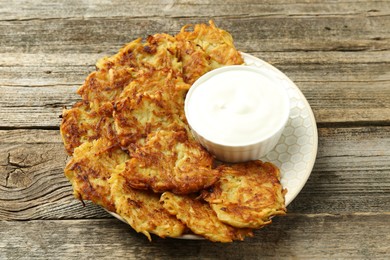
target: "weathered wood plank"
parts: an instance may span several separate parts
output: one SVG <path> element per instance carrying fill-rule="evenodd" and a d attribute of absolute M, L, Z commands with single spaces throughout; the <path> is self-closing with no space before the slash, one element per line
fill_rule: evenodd
<path fill-rule="evenodd" d="M 347 16 L 343 15 L 307 16 L 262 16 L 252 16 L 239 17 L 235 16 L 215 18 L 217 25 L 231 32 L 235 39 L 237 47 L 245 52 L 266 51 L 337 51 L 388 50 L 390 35 L 390 15 L 377 16 L 361 15 Z M 51 20 L 20 20 L 0 21 L 0 44 L 2 53 L 10 52 L 17 53 L 97 53 L 121 47 L 124 43 L 136 38 L 162 32 L 176 34 L 184 24 L 206 22 L 211 18 L 205 17 L 173 18 L 156 16 L 143 18 L 115 17 L 103 19 L 95 18 L 58 19 L 54 24 Z"/>
<path fill-rule="evenodd" d="M 162 239 L 154 237 L 152 242 L 148 242 L 144 236 L 137 234 L 126 225 L 116 220 L 69 220 L 14 222 L 0 221 L 0 228 L 2 232 L 0 239 L 0 259 L 47 259 L 48 255 L 52 259 L 67 259 L 71 258 L 84 259 L 111 259 L 121 257 L 128 259 L 182 259 L 183 255 L 187 259 L 261 259 L 269 257 L 278 258 L 341 259 L 345 258 L 364 259 L 368 258 L 385 259 L 390 257 L 389 244 L 390 236 L 389 213 L 378 214 L 307 215 L 293 214 L 274 219 L 273 224 L 255 232 L 255 237 L 247 239 L 243 242 L 237 242 L 230 244 L 218 244 L 205 241 Z"/>
<path fill-rule="evenodd" d="M 345 213 L 358 211 L 363 212 L 390 212 L 390 177 L 389 173 L 390 149 L 390 127 L 361 127 L 359 128 L 320 128 L 319 133 L 319 150 L 314 170 L 308 182 L 303 190 L 289 207 L 289 212 L 312 213 Z M 99 208 L 88 204 L 84 209 L 73 197 L 70 184 L 63 175 L 63 169 L 68 158 L 64 151 L 58 131 L 42 130 L 2 130 L 0 136 L 0 220 L 57 219 L 82 218 L 107 218 L 107 214 Z"/>
<path fill-rule="evenodd" d="M 59 117 L 62 113 L 63 108 L 66 106 L 70 107 L 81 98 L 74 93 L 78 87 L 68 86 L 63 86 L 59 87 L 43 87 L 39 88 L 17 87 L 0 87 L 0 94 L 2 98 L 0 105 L 1 110 L 0 119 L 0 126 L 5 128 L 10 127 L 54 127 L 58 129 L 61 121 Z"/>
<path fill-rule="evenodd" d="M 76 0 L 64 1 L 43 1 L 38 5 L 30 3 L 27 1 L 14 1 L 14 5 L 9 5 L 7 1 L 3 0 L 0 3 L 2 14 L 1 20 L 51 19 L 55 18 L 96 17 L 102 18 L 123 16 L 140 17 L 166 16 L 171 17 L 191 17 L 195 14 L 200 17 L 221 16 L 231 15 L 238 16 L 248 16 L 256 14 L 269 15 L 347 15 L 359 15 L 367 13 L 373 15 L 381 15 L 388 13 L 390 8 L 387 1 L 354 1 L 352 6 L 349 0 L 326 2 L 319 0 L 311 0 L 309 6 L 307 2 L 299 2 L 291 0 L 287 1 L 247 1 L 223 0 L 211 1 L 205 0 L 175 1 L 171 0 L 159 1 L 148 0 L 118 1 L 100 1 L 90 0 L 81 2 Z"/>
<path fill-rule="evenodd" d="M 305 52 L 301 53 L 295 52 L 256 52 L 252 54 L 274 65 L 285 73 L 298 83 L 303 82 L 381 82 L 387 85 L 390 80 L 390 51 L 376 51 L 374 52 L 360 52 L 356 53 L 346 52 Z M 89 73 L 95 69 L 94 65 L 98 59 L 115 53 L 118 50 L 110 48 L 107 53 L 93 54 L 35 54 L 5 53 L 0 56 L 0 86 L 26 86 L 30 87 L 47 86 L 81 85 L 83 81 Z"/>
<path fill-rule="evenodd" d="M 291 51 L 291 52 L 268 52 L 256 51 L 250 53 L 266 61 L 275 65 L 285 65 L 292 64 L 306 65 L 310 64 L 315 65 L 348 64 L 355 64 L 390 63 L 390 50 L 382 50 L 380 51 L 365 51 L 353 52 L 331 51 L 324 52 L 320 51 L 300 52 Z M 110 47 L 101 53 L 38 53 L 2 53 L 0 57 L 0 68 L 4 69 L 19 68 L 23 70 L 28 68 L 37 72 L 47 72 L 47 69 L 53 68 L 58 66 L 59 68 L 74 67 L 75 70 L 82 68 L 94 69 L 94 66 L 97 60 L 102 57 L 112 55 L 119 50 L 114 47 Z M 134 39 L 129 37 L 122 45 Z"/>
<path fill-rule="evenodd" d="M 0 131 L 0 158 L 0 219 L 6 219 L 25 220 L 31 218 L 55 219 L 67 216 L 71 218 L 106 217 L 110 217 L 104 210 L 99 207 L 92 206 L 88 202 L 86 207 L 83 208 L 81 203 L 73 198 L 71 186 L 63 174 L 63 170 L 68 158 L 62 146 L 61 138 L 58 131 L 40 130 L 41 131 L 29 130 L 17 130 L 13 131 Z"/>

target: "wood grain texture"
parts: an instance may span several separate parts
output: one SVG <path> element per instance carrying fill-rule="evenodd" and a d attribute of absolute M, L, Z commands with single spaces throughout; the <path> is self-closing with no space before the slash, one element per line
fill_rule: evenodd
<path fill-rule="evenodd" d="M 165 0 L 161 1 L 145 0 L 121 1 L 116 0 L 110 1 L 103 1 L 85 0 L 81 2 L 76 0 L 62 1 L 40 1 L 40 5 L 29 4 L 28 2 L 19 0 L 13 2 L 10 6 L 6 0 L 1 0 L 0 5 L 3 13 L 2 20 L 54 19 L 63 19 L 79 17 L 89 18 L 94 17 L 104 18 L 119 17 L 152 17 L 157 16 L 182 18 L 180 17 L 238 16 L 263 15 L 261 16 L 290 15 L 304 16 L 313 15 L 359 15 L 367 13 L 373 15 L 379 15 L 388 14 L 389 8 L 387 0 L 369 2 L 364 0 L 354 1 L 352 5 L 350 0 L 326 2 L 319 0 L 311 0 L 309 6 L 307 2 L 301 2 L 293 0 L 281 1 L 276 1 L 268 0 L 262 1 L 242 0 L 238 1 L 232 0 L 218 0 L 214 1 L 206 0 Z"/>
<path fill-rule="evenodd" d="M 84 259 L 112 259 L 126 256 L 126 259 L 187 259 L 246 259 L 281 258 L 338 259 L 351 258 L 356 259 L 389 258 L 388 243 L 390 236 L 389 213 L 381 214 L 361 214 L 323 215 L 311 216 L 290 214 L 284 217 L 275 218 L 273 224 L 255 232 L 255 237 L 231 244 L 219 244 L 206 241 L 199 241 L 153 238 L 153 242 L 148 242 L 144 236 L 136 233 L 117 220 L 67 220 L 45 221 L 11 222 L 0 222 L 0 228 L 8 239 L 0 241 L 0 259 L 46 259 L 49 255 L 51 259 L 67 259 L 71 258 Z"/>
<path fill-rule="evenodd" d="M 110 216 L 101 208 L 92 206 L 88 202 L 84 208 L 81 203 L 75 199 L 72 194 L 72 188 L 69 182 L 64 175 L 63 170 L 68 159 L 62 144 L 61 138 L 58 131 L 53 131 L 43 130 L 39 131 L 33 130 L 14 130 L 10 131 L 0 131 L 0 151 L 1 157 L 0 162 L 0 220 L 54 219 L 69 218 L 109 217 Z"/>
<path fill-rule="evenodd" d="M 0 29 L 3 36 L 0 40 L 2 46 L 2 52 L 23 53 L 98 53 L 121 47 L 124 43 L 139 37 L 143 37 L 160 32 L 176 34 L 184 24 L 206 22 L 210 19 L 214 18 L 217 25 L 231 32 L 235 39 L 237 47 L 244 52 L 265 51 L 279 52 L 284 51 L 365 51 L 388 50 L 389 37 L 390 33 L 388 27 L 390 19 L 390 15 L 376 16 L 363 15 L 351 16 L 338 15 L 312 16 L 274 16 L 227 17 L 190 17 L 177 18 L 161 17 L 129 18 L 116 17 L 104 19 L 90 18 L 57 19 L 54 24 L 50 19 L 0 21 Z"/>

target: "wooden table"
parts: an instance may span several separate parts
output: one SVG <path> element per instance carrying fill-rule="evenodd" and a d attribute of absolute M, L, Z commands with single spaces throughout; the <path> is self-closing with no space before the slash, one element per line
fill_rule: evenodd
<path fill-rule="evenodd" d="M 157 259 L 183 258 L 194 259 L 218 258 L 222 259 L 289 258 L 383 258 L 390 259 L 390 1 L 291 1 L 216 0 L 212 1 L 156 1 L 148 0 L 126 1 L 12 1 L 0 0 L 0 259 L 98 259 L 102 258 Z M 237 48 L 269 62 L 284 72 L 298 85 L 311 105 L 317 121 L 319 140 L 319 148 L 315 165 L 311 175 L 303 190 L 289 206 L 287 216 L 275 218 L 273 224 L 255 233 L 255 237 L 229 244 L 222 244 L 200 241 L 154 238 L 151 243 L 99 207 L 87 202 L 86 208 L 73 198 L 71 186 L 62 173 L 67 159 L 59 133 L 60 116 L 63 106 L 70 106 L 80 98 L 74 92 L 93 69 L 97 59 L 114 53 L 124 44 L 140 36 L 162 32 L 176 34 L 184 24 L 206 22 L 213 18 L 218 26 L 232 33 Z"/>

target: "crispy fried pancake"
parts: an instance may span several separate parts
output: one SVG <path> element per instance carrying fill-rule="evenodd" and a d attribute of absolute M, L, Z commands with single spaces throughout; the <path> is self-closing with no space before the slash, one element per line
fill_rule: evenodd
<path fill-rule="evenodd" d="M 95 110 L 90 108 L 90 103 L 87 101 L 80 101 L 73 106 L 73 108 L 64 111 L 62 117 L 62 123 L 60 127 L 60 131 L 67 153 L 72 155 L 73 150 L 85 142 L 90 142 L 102 137 L 108 140 L 114 140 L 116 136 L 113 123 L 114 121 L 111 115 L 113 111 L 113 105 L 107 101 Z"/>
<path fill-rule="evenodd" d="M 114 172 L 119 171 L 118 166 L 125 163 L 129 158 L 128 154 L 120 149 L 118 145 L 111 145 L 108 140 L 99 139 L 92 142 L 86 142 L 74 150 L 73 158 L 68 163 L 65 169 L 65 175 L 70 181 L 72 183 L 75 197 L 81 200 L 90 200 L 96 204 L 100 205 L 111 211 L 115 211 L 115 206 L 110 194 L 110 187 L 108 184 L 108 180 Z"/>
<path fill-rule="evenodd" d="M 149 138 L 144 145 L 131 154 L 132 158 L 126 163 L 126 168 L 124 174 L 126 179 L 133 188 L 142 189 L 151 189 L 156 192 L 172 191 L 178 194 L 186 194 L 200 190 L 208 187 L 217 181 L 219 176 L 219 171 L 211 169 L 213 159 L 210 154 L 203 149 L 193 138 L 189 138 L 188 130 L 179 128 L 174 130 L 168 131 L 162 130 L 157 132 Z"/>
<path fill-rule="evenodd" d="M 178 60 L 176 53 L 176 42 L 174 37 L 166 34 L 158 34 L 148 37 L 145 43 L 138 39 L 124 46 L 118 53 L 111 57 L 103 58 L 96 63 L 97 71 L 90 74 L 83 85 L 78 91 L 84 100 L 101 102 L 106 101 L 113 101 L 130 82 L 137 76 L 140 71 L 150 71 L 170 68 L 181 75 L 182 67 Z"/>
<path fill-rule="evenodd" d="M 245 163 L 235 164 L 231 166 L 221 166 L 222 175 L 219 181 L 213 187 L 203 193 L 204 200 L 208 201 L 220 220 L 233 226 L 243 228 L 259 228 L 267 224 L 271 223 L 271 217 L 278 215 L 284 215 L 286 211 L 284 199 L 284 191 L 280 183 L 280 174 L 278 168 L 274 165 L 270 163 L 263 163 L 259 160 Z"/>
<path fill-rule="evenodd" d="M 183 111 L 185 94 L 189 88 L 188 84 L 184 83 L 181 77 L 177 77 L 172 70 L 158 70 L 151 72 L 143 73 L 135 80 L 125 88 L 115 105 L 114 119 L 118 137 L 123 147 L 128 148 L 143 142 L 147 135 L 155 131 L 163 129 L 169 129 L 173 124 L 184 125 L 185 116 Z"/>
<path fill-rule="evenodd" d="M 161 195 L 147 191 L 136 190 L 127 185 L 126 180 L 118 173 L 114 173 L 110 178 L 109 183 L 111 187 L 111 194 L 116 208 L 116 212 L 135 230 L 142 233 L 151 240 L 150 232 L 161 237 L 177 237 L 182 235 L 186 228 L 184 224 L 165 210 L 159 201 Z"/>
<path fill-rule="evenodd" d="M 244 63 L 243 59 L 238 51 L 235 49 L 232 36 L 227 32 L 216 27 L 214 23 L 210 20 L 210 25 L 203 24 L 189 25 L 183 27 L 180 33 L 176 35 L 181 60 L 183 64 L 183 74 L 184 79 L 187 83 L 192 84 L 200 76 L 209 71 L 216 68 L 227 65 L 238 65 Z M 190 28 L 194 29 L 189 31 Z"/>
<path fill-rule="evenodd" d="M 188 196 L 182 196 L 167 192 L 162 194 L 160 201 L 163 203 L 163 207 L 168 210 L 171 214 L 175 216 L 189 227 L 193 233 L 200 235 L 214 242 L 231 242 L 234 240 L 242 240 L 247 236 L 253 236 L 251 229 L 238 229 L 225 224 L 219 221 L 215 213 L 208 204 L 200 201 Z"/>

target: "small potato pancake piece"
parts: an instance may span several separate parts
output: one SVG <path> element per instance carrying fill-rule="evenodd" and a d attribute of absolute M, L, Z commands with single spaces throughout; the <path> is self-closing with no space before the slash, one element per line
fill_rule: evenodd
<path fill-rule="evenodd" d="M 177 195 L 170 192 L 166 192 L 162 194 L 160 201 L 163 203 L 163 207 L 170 213 L 175 216 L 189 227 L 193 233 L 200 235 L 214 242 L 231 242 L 234 240 L 243 240 L 247 236 L 253 236 L 251 229 L 238 229 L 225 224 L 219 221 L 214 211 L 209 206 L 207 203 L 197 200 L 189 196 Z"/>
<path fill-rule="evenodd" d="M 220 180 L 212 187 L 202 193 L 204 199 L 210 203 L 211 207 L 216 213 L 219 219 L 223 222 L 239 228 L 260 228 L 265 225 L 271 223 L 271 217 L 278 215 L 284 215 L 286 211 L 284 196 L 286 191 L 282 187 L 280 183 L 280 173 L 278 168 L 271 163 L 258 161 L 252 161 L 250 162 L 234 164 L 230 166 L 223 166 L 219 167 L 222 173 Z"/>
<path fill-rule="evenodd" d="M 188 194 L 208 187 L 215 183 L 219 177 L 219 171 L 211 168 L 213 161 L 213 157 L 193 139 L 189 137 L 188 130 L 178 128 L 167 131 L 162 130 L 155 133 L 149 137 L 144 145 L 131 154 L 132 158 L 126 163 L 126 168 L 124 172 L 124 176 L 132 187 L 138 189 L 151 189 L 155 192 L 173 191 L 178 194 Z"/>
<path fill-rule="evenodd" d="M 159 201 L 160 195 L 152 192 L 133 189 L 127 184 L 125 179 L 121 174 L 116 172 L 110 178 L 109 182 L 111 189 L 111 194 L 116 207 L 116 211 L 135 231 L 143 233 L 151 241 L 150 232 L 161 237 L 176 237 L 181 236 L 186 229 L 186 226 L 174 216 L 168 213 L 163 207 Z"/>
<path fill-rule="evenodd" d="M 72 184 L 74 192 L 74 196 L 82 201 L 85 200 L 89 200 L 97 204 L 102 206 L 110 211 L 115 211 L 115 206 L 111 196 L 110 187 L 108 181 L 112 174 L 118 170 L 117 166 L 126 162 L 129 158 L 128 154 L 120 149 L 119 145 L 111 144 L 109 140 L 101 139 L 90 142 L 86 142 L 77 148 L 75 150 L 72 158 L 65 167 L 65 174 Z"/>

